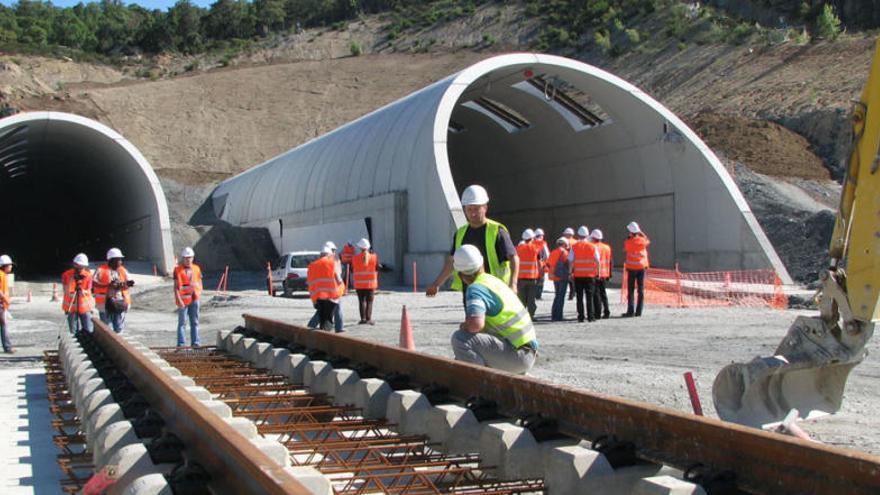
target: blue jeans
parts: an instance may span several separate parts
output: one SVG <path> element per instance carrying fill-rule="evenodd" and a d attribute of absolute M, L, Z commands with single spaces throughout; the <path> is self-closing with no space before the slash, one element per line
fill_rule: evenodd
<path fill-rule="evenodd" d="M 77 320 L 79 320 L 79 327 L 80 331 L 85 331 L 89 333 L 93 333 L 93 324 L 91 318 L 91 313 L 79 314 L 75 312 L 71 312 L 67 314 L 67 320 L 69 328 L 69 332 L 72 334 L 76 333 Z"/>
<path fill-rule="evenodd" d="M 185 335 L 187 315 L 190 323 L 190 338 L 192 346 L 200 346 L 199 329 L 199 316 L 200 300 L 193 300 L 189 305 L 178 309 L 177 345 L 178 346 L 185 346 Z"/>
<path fill-rule="evenodd" d="M 2 341 L 2 347 L 4 352 L 10 352 L 12 348 L 11 342 L 9 338 L 9 332 L 7 318 L 7 310 L 0 308 L 0 341 Z"/>
<path fill-rule="evenodd" d="M 344 327 L 342 307 L 342 300 L 341 297 L 339 302 L 335 307 L 333 316 L 334 322 L 335 332 L 340 333 L 344 331 Z M 320 322 L 320 316 L 317 310 L 306 326 L 312 328 L 319 328 Z"/>
<path fill-rule="evenodd" d="M 551 312 L 551 319 L 554 321 L 563 321 L 563 311 L 568 284 L 568 280 L 563 280 L 561 281 L 554 281 L 555 292 Z"/>
<path fill-rule="evenodd" d="M 115 333 L 120 334 L 123 332 L 125 322 L 126 312 L 118 313 L 109 313 L 104 311 L 100 311 L 99 316 L 100 320 L 106 324 L 111 326 Z"/>

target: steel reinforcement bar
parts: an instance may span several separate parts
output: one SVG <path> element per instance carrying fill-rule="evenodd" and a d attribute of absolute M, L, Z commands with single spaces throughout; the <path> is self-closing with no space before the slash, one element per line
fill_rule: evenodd
<path fill-rule="evenodd" d="M 289 473 L 196 399 L 120 336 L 111 331 L 97 320 L 94 337 L 104 351 L 166 422 L 166 428 L 179 437 L 186 447 L 186 452 L 203 466 L 211 476 L 210 487 L 218 493 L 235 493 L 283 495 L 303 495 L 312 493 Z"/>
<path fill-rule="evenodd" d="M 415 382 L 423 384 L 436 383 L 447 387 L 453 395 L 461 397 L 480 396 L 496 401 L 501 410 L 513 416 L 540 413 L 557 421 L 566 434 L 586 439 L 595 439 L 605 434 L 635 443 L 640 457 L 684 470 L 699 463 L 715 470 L 730 470 L 736 473 L 739 487 L 755 494 L 840 494 L 880 494 L 880 457 L 856 451 L 819 444 L 630 400 L 593 393 L 567 386 L 500 372 L 487 368 L 371 342 L 351 337 L 313 330 L 244 313 L 245 327 L 264 335 L 350 359 L 354 363 L 366 363 L 382 370 L 406 374 Z"/>

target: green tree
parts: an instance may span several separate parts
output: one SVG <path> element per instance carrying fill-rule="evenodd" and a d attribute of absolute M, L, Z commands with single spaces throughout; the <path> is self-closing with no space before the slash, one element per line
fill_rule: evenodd
<path fill-rule="evenodd" d="M 99 41 L 97 49 L 102 52 L 109 52 L 115 49 L 130 46 L 132 39 L 133 30 L 130 24 L 131 17 L 131 13 L 123 4 L 121 0 L 101 0 L 100 4 L 102 15 L 99 19 L 96 33 Z"/>
<path fill-rule="evenodd" d="M 171 38 L 171 45 L 178 50 L 188 53 L 193 53 L 201 51 L 204 47 L 204 34 L 202 30 L 202 18 L 204 15 L 204 10 L 194 5 L 188 0 L 178 0 L 176 4 L 168 11 L 168 27 Z"/>
<path fill-rule="evenodd" d="M 218 0 L 211 6 L 205 21 L 205 32 L 208 37 L 218 40 L 233 39 L 233 38 L 244 39 L 252 37 L 254 33 L 254 21 L 250 4 L 243 0 Z"/>
<path fill-rule="evenodd" d="M 0 42 L 13 42 L 17 40 L 18 36 L 19 28 L 14 12 L 10 9 L 0 5 Z"/>
<path fill-rule="evenodd" d="M 91 38 L 88 26 L 78 17 L 73 9 L 63 9 L 54 19 L 49 41 L 54 44 L 80 49 L 84 48 Z"/>
<path fill-rule="evenodd" d="M 266 35 L 272 31 L 279 31 L 288 27 L 285 22 L 285 9 L 284 0 L 254 0 L 255 26 L 256 32 L 261 35 Z"/>
<path fill-rule="evenodd" d="M 822 11 L 816 19 L 815 23 L 816 27 L 816 34 L 821 38 L 831 40 L 836 39 L 839 35 L 841 22 L 835 12 L 833 7 L 829 4 L 825 4 Z"/>

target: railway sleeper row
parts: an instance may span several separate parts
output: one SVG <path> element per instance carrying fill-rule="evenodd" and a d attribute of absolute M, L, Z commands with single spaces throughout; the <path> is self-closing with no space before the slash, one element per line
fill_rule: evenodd
<path fill-rule="evenodd" d="M 314 466 L 333 479 L 337 493 L 359 493 L 357 487 L 371 486 L 364 478 L 351 477 L 351 466 L 361 462 L 389 462 L 388 458 L 423 463 L 428 470 L 437 463 L 463 466 L 489 485 L 490 478 L 498 481 L 488 493 L 513 493 L 543 491 L 548 493 L 653 494 L 701 494 L 714 492 L 686 479 L 680 470 L 638 459 L 630 445 L 610 438 L 591 443 L 559 434 L 550 421 L 532 417 L 514 421 L 500 415 L 491 402 L 473 398 L 464 403 L 443 393 L 442 387 L 430 386 L 415 390 L 406 377 L 378 370 L 237 327 L 234 331 L 217 332 L 217 351 L 204 350 L 198 355 L 159 349 L 159 354 L 229 405 L 235 414 L 255 420 L 259 431 L 273 435 L 288 447 L 293 464 Z M 245 367 L 227 355 L 234 355 L 251 364 Z M 367 438 L 376 443 L 356 443 Z"/>
<path fill-rule="evenodd" d="M 154 495 L 223 493 L 210 489 L 211 475 L 172 432 L 165 428 L 165 420 L 151 408 L 147 400 L 104 352 L 89 333 L 81 333 L 74 337 L 65 334 L 60 338 L 57 359 L 59 367 L 52 380 L 53 407 L 69 414 L 65 435 L 83 444 L 79 450 L 67 452 L 66 457 L 76 453 L 76 460 L 85 471 L 62 484 L 71 494 L 79 491 L 91 473 L 100 474 L 109 487 L 105 493 L 131 495 Z M 277 442 L 260 436 L 253 422 L 245 418 L 233 416 L 229 406 L 213 397 L 207 389 L 196 385 L 192 378 L 186 376 L 144 345 L 126 337 L 128 343 L 201 403 L 283 467 L 290 467 L 287 449 Z M 329 482 L 312 468 L 290 468 L 294 475 L 314 493 L 330 494 Z M 63 384 L 56 380 L 63 376 Z"/>

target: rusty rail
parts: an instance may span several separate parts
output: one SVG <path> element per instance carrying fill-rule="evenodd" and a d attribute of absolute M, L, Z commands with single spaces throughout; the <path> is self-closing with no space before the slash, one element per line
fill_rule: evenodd
<path fill-rule="evenodd" d="M 448 387 L 451 393 L 460 397 L 479 395 L 496 401 L 502 411 L 515 415 L 538 412 L 556 419 L 566 433 L 588 439 L 610 434 L 635 443 L 642 458 L 684 469 L 700 462 L 712 469 L 734 471 L 741 488 L 757 494 L 828 494 L 845 492 L 854 495 L 880 494 L 880 457 L 856 451 L 808 442 L 710 418 L 701 417 L 640 402 L 593 393 L 532 378 L 513 375 L 436 356 L 419 353 L 351 337 L 317 331 L 244 313 L 245 327 L 261 334 L 350 359 L 352 363 L 367 363 L 378 369 L 406 374 L 420 384 L 438 383 Z"/>
<path fill-rule="evenodd" d="M 186 453 L 197 460 L 212 477 L 209 486 L 220 493 L 261 493 L 275 495 L 302 495 L 312 493 L 289 473 L 202 404 L 121 337 L 110 330 L 96 318 L 94 337 L 105 353 L 136 387 L 166 423 L 166 428 L 179 437 L 186 447 Z"/>

